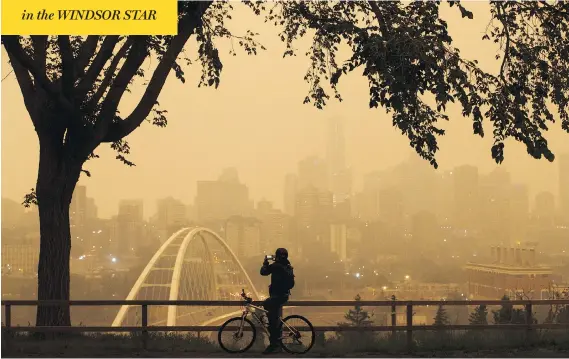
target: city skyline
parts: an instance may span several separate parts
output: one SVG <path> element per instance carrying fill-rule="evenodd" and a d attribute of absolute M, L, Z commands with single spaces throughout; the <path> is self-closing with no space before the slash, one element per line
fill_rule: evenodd
<path fill-rule="evenodd" d="M 99 199 L 102 205 L 98 206 L 101 218 L 109 218 L 116 214 L 120 200 L 136 199 L 144 201 L 144 219 L 151 217 L 157 208 L 157 203 L 164 198 L 173 197 L 187 204 L 194 204 L 194 199 L 197 193 L 197 182 L 215 180 L 225 168 L 236 168 L 241 177 L 245 177 L 238 167 L 227 165 L 218 169 L 218 173 L 214 173 L 208 178 L 195 178 L 191 186 L 187 187 L 187 191 L 175 193 L 164 193 L 160 196 L 146 197 L 144 191 L 127 197 L 115 197 L 110 202 L 103 200 L 106 196 L 94 195 L 93 199 Z M 555 161 L 551 164 L 552 168 L 529 181 L 524 178 L 525 173 L 530 174 L 530 171 L 509 171 L 512 166 L 504 165 L 486 166 L 486 170 L 480 173 L 489 173 L 497 169 L 502 169 L 510 173 L 514 182 L 528 186 L 530 200 L 532 204 L 535 197 L 542 192 L 549 192 L 559 199 L 563 196 L 560 189 L 559 180 L 561 174 L 559 168 L 564 157 L 569 157 L 569 152 L 564 153 L 558 153 Z M 326 152 L 325 147 L 317 154 L 312 153 L 299 160 L 294 168 L 290 171 L 282 170 L 282 179 L 277 182 L 272 193 L 261 193 L 259 189 L 244 180 L 241 181 L 248 186 L 251 198 L 255 203 L 264 200 L 269 200 L 278 208 L 284 210 L 285 208 L 282 191 L 285 186 L 285 179 L 288 174 L 297 172 L 299 162 L 308 158 L 318 158 L 325 161 Z M 410 149 L 407 157 L 400 162 L 387 167 L 370 171 L 359 176 L 353 175 L 352 195 L 364 188 L 364 178 L 368 175 L 378 171 L 388 171 L 418 156 Z M 23 191 L 19 196 L 14 193 L 7 193 L 2 189 L 2 197 L 21 203 L 25 194 L 30 191 Z M 93 189 L 98 187 L 93 178 L 82 178 L 78 185 Z M 473 165 L 469 163 L 463 163 L 452 167 L 435 169 L 428 168 L 441 177 L 445 172 L 464 165 Z M 537 184 L 540 177 L 549 177 L 550 183 Z M 125 171 L 133 170 L 123 165 Z M 113 162 L 112 158 L 101 160 Z"/>
<path fill-rule="evenodd" d="M 146 201 L 139 197 L 131 197 L 117 198 L 116 207 L 106 216 L 100 216 L 99 205 L 100 201 L 90 195 L 88 184 L 79 184 L 76 188 L 71 206 L 71 224 L 75 220 L 73 215 L 75 206 L 86 201 L 88 210 L 91 214 L 87 216 L 103 219 L 110 219 L 120 214 L 120 208 L 123 203 L 137 202 L 144 209 L 141 215 L 144 220 L 150 220 L 160 212 L 160 208 L 164 203 L 172 201 L 182 203 L 186 206 L 188 211 L 195 211 L 200 200 L 197 194 L 200 186 L 208 189 L 206 193 L 214 193 L 216 189 L 215 184 L 219 182 L 233 182 L 244 191 L 244 206 L 254 211 L 259 204 L 270 203 L 271 207 L 289 215 L 294 215 L 294 209 L 287 213 L 287 208 L 272 199 L 262 196 L 257 199 L 250 196 L 251 189 L 249 185 L 239 179 L 239 171 L 233 167 L 227 167 L 220 170 L 216 178 L 207 180 L 199 179 L 194 183 L 196 190 L 196 195 L 188 201 L 172 195 L 168 195 L 156 199 L 154 203 Z M 483 188 L 488 185 L 488 181 L 501 181 L 526 192 L 528 200 L 528 214 L 538 210 L 549 211 L 552 203 L 554 212 L 561 213 L 568 204 L 566 197 L 568 193 L 561 186 L 557 192 L 544 190 L 531 193 L 526 184 L 516 181 L 504 167 L 498 167 L 489 172 L 481 172 L 477 167 L 468 165 L 461 165 L 445 171 L 435 171 L 434 175 L 437 181 L 445 181 L 445 177 L 457 170 L 465 171 L 475 171 L 474 175 L 481 181 L 476 187 Z M 430 171 L 430 167 L 416 159 L 410 158 L 397 166 L 381 171 L 375 171 L 365 174 L 361 180 L 363 184 L 358 190 L 353 190 L 348 200 L 352 202 L 352 214 L 356 213 L 353 208 L 353 201 L 357 201 L 359 195 L 370 190 L 370 186 L 381 185 L 376 189 L 393 187 L 392 176 L 403 168 L 419 164 L 418 173 L 425 170 Z M 308 180 L 304 185 L 298 185 L 299 171 L 303 169 L 299 168 L 293 173 L 289 173 L 284 176 L 284 183 L 290 177 L 294 178 L 294 189 L 289 190 L 284 185 L 281 192 L 282 203 L 286 202 L 287 193 L 294 198 L 295 194 L 309 187 L 314 187 L 320 191 L 333 193 L 331 186 L 325 187 L 320 187 Z M 569 160 L 569 154 L 563 154 L 556 163 L 567 166 L 563 173 L 561 169 L 557 171 L 560 177 L 569 176 Z M 308 161 L 318 160 L 325 164 L 325 160 L 315 156 L 310 156 L 298 161 L 299 166 Z M 8 200 L 15 205 L 21 205 L 18 201 L 2 195 L 2 199 Z M 398 189 L 405 190 L 407 184 L 402 183 L 397 185 Z M 220 203 L 207 203 L 212 208 L 219 207 Z M 26 208 L 22 206 L 21 210 L 28 212 L 35 209 Z M 448 195 L 452 197 L 453 193 L 451 188 Z M 192 213 L 187 215 L 192 218 Z M 333 176 L 330 172 L 327 176 Z M 433 208 L 433 213 L 437 210 Z M 411 214 L 416 213 L 411 210 Z M 293 198 L 292 203 L 296 202 Z M 194 212 L 193 216 L 197 218 Z"/>
<path fill-rule="evenodd" d="M 495 171 L 507 172 L 514 184 L 527 186 L 530 208 L 536 205 L 536 198 L 545 193 L 550 193 L 554 196 L 557 210 L 561 210 L 565 202 L 561 200 L 567 196 L 567 192 L 560 184 L 559 178 L 567 178 L 569 171 L 563 174 L 560 168 L 563 164 L 569 163 L 569 152 L 559 154 L 552 164 L 556 167 L 553 170 L 553 182 L 556 182 L 557 186 L 534 186 L 520 178 L 516 178 L 515 173 L 508 171 L 508 165 L 497 165 L 487 171 L 481 171 L 477 166 L 469 164 L 462 164 L 449 168 L 434 169 L 421 159 L 415 153 L 410 151 L 409 157 L 390 167 L 364 173 L 361 177 L 353 176 L 353 183 L 358 183 L 358 186 L 352 186 L 351 197 L 365 189 L 366 178 L 380 172 L 389 172 L 406 163 L 412 162 L 419 165 L 418 171 L 431 171 L 437 176 L 443 176 L 450 171 L 462 166 L 476 167 L 481 175 L 488 175 Z M 144 198 L 144 196 L 116 197 L 112 203 L 100 206 L 101 201 L 95 195 L 87 199 L 98 202 L 97 209 L 100 218 L 107 219 L 117 215 L 120 202 L 132 200 L 142 201 L 144 209 L 143 216 L 145 220 L 156 214 L 160 202 L 165 199 L 172 198 L 179 200 L 188 206 L 195 206 L 199 183 L 217 181 L 227 170 L 236 171 L 235 175 L 241 176 L 241 172 L 235 167 L 228 166 L 221 168 L 211 179 L 197 178 L 193 184 L 189 186 L 186 195 L 177 196 L 173 193 L 154 198 Z M 286 212 L 285 201 L 283 195 L 287 177 L 291 175 L 298 179 L 299 166 L 305 161 L 316 159 L 323 162 L 324 166 L 329 166 L 326 159 L 329 155 L 327 150 L 327 145 L 321 155 L 309 155 L 297 161 L 296 168 L 292 171 L 283 173 L 281 191 L 272 197 L 268 194 L 260 193 L 253 187 L 241 179 L 241 183 L 246 186 L 249 193 L 249 199 L 255 204 L 262 201 L 270 201 L 276 209 Z M 326 190 L 333 192 L 332 178 L 333 174 L 329 171 L 329 167 L 326 167 Z M 79 182 L 77 189 L 83 191 L 90 186 L 90 177 Z M 2 190 L 2 198 L 21 203 L 23 199 L 7 195 Z M 327 121 L 327 126 L 331 123 Z"/>

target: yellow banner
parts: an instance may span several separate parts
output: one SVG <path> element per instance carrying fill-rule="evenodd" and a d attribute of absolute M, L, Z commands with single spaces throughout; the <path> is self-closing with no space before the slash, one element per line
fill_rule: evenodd
<path fill-rule="evenodd" d="M 2 0 L 2 26 L 1 31 L 3 35 L 175 35 L 177 31 L 177 0 L 94 0 L 88 1 L 66 0 Z"/>

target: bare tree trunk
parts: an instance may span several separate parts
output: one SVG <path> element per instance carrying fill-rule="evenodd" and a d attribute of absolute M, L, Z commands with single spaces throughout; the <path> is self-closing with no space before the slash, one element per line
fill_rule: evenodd
<path fill-rule="evenodd" d="M 81 171 L 82 163 L 73 159 L 61 141 L 56 141 L 52 138 L 40 139 L 40 159 L 36 191 L 38 201 L 40 225 L 40 250 L 38 268 L 38 300 L 69 300 L 70 286 L 70 257 L 71 243 L 69 211 L 72 195 Z M 67 326 L 71 324 L 69 306 L 46 306 L 37 307 L 36 326 Z"/>

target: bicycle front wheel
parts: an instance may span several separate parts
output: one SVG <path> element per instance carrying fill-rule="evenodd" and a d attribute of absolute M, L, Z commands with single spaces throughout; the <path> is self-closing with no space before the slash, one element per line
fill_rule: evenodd
<path fill-rule="evenodd" d="M 221 348 L 228 353 L 242 353 L 251 348 L 256 338 L 256 329 L 252 322 L 246 318 L 237 317 L 227 320 L 220 328 L 218 334 L 218 341 Z"/>
<path fill-rule="evenodd" d="M 283 349 L 287 352 L 293 354 L 303 354 L 309 351 L 315 343 L 315 332 L 313 326 L 305 317 L 298 315 L 291 315 L 283 319 L 282 335 L 282 339 L 281 341 Z"/>

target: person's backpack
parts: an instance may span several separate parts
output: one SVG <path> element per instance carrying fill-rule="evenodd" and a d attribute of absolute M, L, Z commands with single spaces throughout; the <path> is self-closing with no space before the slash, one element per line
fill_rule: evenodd
<path fill-rule="evenodd" d="M 289 265 L 288 264 L 285 268 L 285 286 L 286 290 L 290 290 L 290 289 L 294 288 L 295 284 L 295 277 L 293 267 Z"/>

